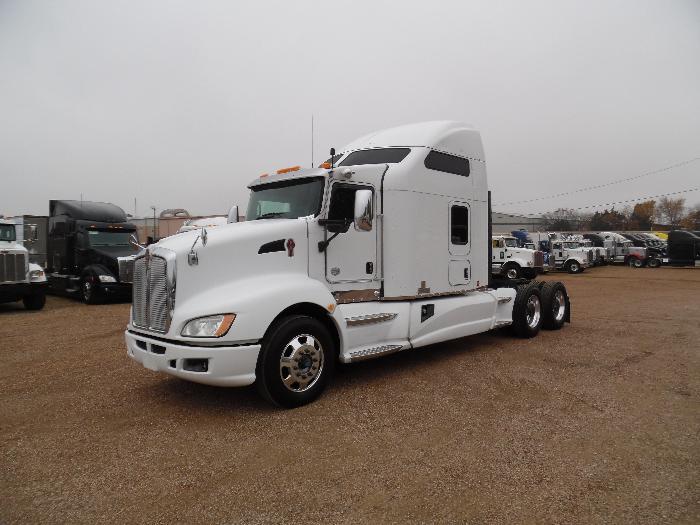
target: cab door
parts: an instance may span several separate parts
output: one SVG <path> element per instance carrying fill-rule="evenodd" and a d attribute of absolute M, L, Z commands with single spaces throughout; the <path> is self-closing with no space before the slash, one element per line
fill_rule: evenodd
<path fill-rule="evenodd" d="M 367 283 L 363 288 L 379 288 L 377 261 L 377 233 L 376 208 L 377 196 L 373 185 L 360 182 L 348 181 L 335 181 L 331 187 L 330 198 L 328 208 L 328 220 L 343 220 L 349 225 L 347 231 L 339 234 L 325 247 L 325 267 L 326 279 L 330 284 L 339 285 L 355 283 Z M 354 215 L 355 193 L 359 190 L 372 190 L 372 228 L 369 232 L 358 229 L 354 223 Z M 344 286 L 334 286 L 333 289 L 340 289 Z M 326 233 L 329 238 L 334 234 Z M 351 285 L 352 290 L 358 288 Z"/>

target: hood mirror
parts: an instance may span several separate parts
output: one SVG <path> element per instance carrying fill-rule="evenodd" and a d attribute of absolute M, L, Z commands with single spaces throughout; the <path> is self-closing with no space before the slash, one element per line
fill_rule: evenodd
<path fill-rule="evenodd" d="M 239 214 L 238 207 L 239 206 L 235 205 L 230 208 L 227 218 L 227 223 L 235 223 L 239 222 Z"/>
<path fill-rule="evenodd" d="M 131 245 L 142 250 L 146 250 L 146 247 L 140 244 L 136 235 L 132 234 L 130 237 L 129 241 Z"/>
<path fill-rule="evenodd" d="M 208 234 L 206 228 L 204 227 L 202 227 L 200 235 L 201 241 L 203 246 L 206 246 L 208 238 Z"/>

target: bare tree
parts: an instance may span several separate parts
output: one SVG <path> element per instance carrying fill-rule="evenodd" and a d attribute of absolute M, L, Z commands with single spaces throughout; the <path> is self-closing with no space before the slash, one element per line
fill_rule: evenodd
<path fill-rule="evenodd" d="M 657 204 L 659 214 L 668 225 L 674 228 L 678 228 L 684 215 L 685 207 L 685 198 L 676 198 L 662 197 Z"/>

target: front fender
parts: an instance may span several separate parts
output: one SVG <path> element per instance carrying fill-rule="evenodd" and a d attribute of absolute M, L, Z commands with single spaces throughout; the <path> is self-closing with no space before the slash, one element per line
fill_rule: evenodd
<path fill-rule="evenodd" d="M 314 304 L 328 311 L 330 305 L 335 306 L 335 299 L 327 288 L 320 282 L 298 273 L 277 273 L 222 284 L 182 300 L 176 296 L 176 304 L 169 334 L 171 338 L 187 341 L 204 342 L 201 338 L 185 338 L 179 335 L 186 322 L 194 318 L 223 313 L 235 313 L 236 318 L 229 332 L 224 336 L 216 340 L 217 344 L 256 341 L 260 340 L 273 320 L 284 310 L 296 304 L 303 303 Z"/>

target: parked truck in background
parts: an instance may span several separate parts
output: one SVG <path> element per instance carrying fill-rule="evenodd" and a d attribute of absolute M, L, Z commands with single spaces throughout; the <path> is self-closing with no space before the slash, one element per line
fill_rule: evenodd
<path fill-rule="evenodd" d="M 668 233 L 668 261 L 671 266 L 700 266 L 700 231 L 673 230 Z"/>
<path fill-rule="evenodd" d="M 597 246 L 601 242 L 596 239 L 601 239 L 603 246 L 611 252 L 611 262 L 624 264 L 638 268 L 647 264 L 651 267 L 656 267 L 660 266 L 662 261 L 659 257 L 650 257 L 648 250 L 644 247 L 636 247 L 633 242 L 622 235 L 614 232 L 600 232 L 597 234 L 588 236 Z"/>
<path fill-rule="evenodd" d="M 400 127 L 370 134 L 345 147 L 335 162 L 316 169 L 285 170 L 253 180 L 245 222 L 175 235 L 148 247 L 135 261 L 132 312 L 125 335 L 128 355 L 146 368 L 196 382 L 224 386 L 256 385 L 263 396 L 274 403 L 288 408 L 310 402 L 326 387 L 337 361 L 351 363 L 507 326 L 521 337 L 534 337 L 541 327 L 560 328 L 569 317 L 569 299 L 562 283 L 510 282 L 491 278 L 490 203 L 483 152 L 479 132 L 458 122 L 432 122 Z"/>
<path fill-rule="evenodd" d="M 564 270 L 570 273 L 582 273 L 587 267 L 592 266 L 594 257 L 593 250 L 582 247 L 578 241 L 570 241 L 558 239 L 551 241 L 550 255 L 555 256 L 555 265 L 557 269 Z"/>
<path fill-rule="evenodd" d="M 524 277 L 530 279 L 534 279 L 538 274 L 542 274 L 548 269 L 545 265 L 543 252 L 525 247 L 521 247 L 517 238 L 503 235 L 494 235 L 492 238 L 492 247 L 491 270 L 492 274 L 496 275 L 503 276 L 509 279 L 518 279 Z"/>
<path fill-rule="evenodd" d="M 136 234 L 136 227 L 128 222 L 124 211 L 114 204 L 97 202 L 69 200 L 50 200 L 48 237 L 47 244 L 48 252 L 47 273 L 50 290 L 57 293 L 77 294 L 85 303 L 93 304 L 111 296 L 128 297 L 131 291 L 134 256 L 140 251 L 131 241 L 131 236 Z"/>
<path fill-rule="evenodd" d="M 29 252 L 17 239 L 17 235 L 15 223 L 11 221 L 0 219 L 0 303 L 22 301 L 25 307 L 30 310 L 41 310 L 45 304 L 46 282 L 46 276 L 41 266 L 29 261 Z M 33 238 L 36 234 L 36 230 L 28 231 Z"/>

